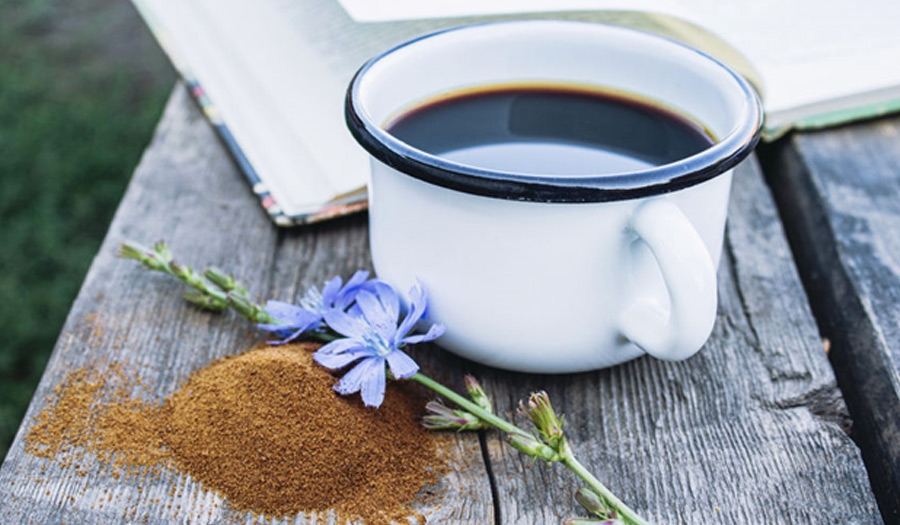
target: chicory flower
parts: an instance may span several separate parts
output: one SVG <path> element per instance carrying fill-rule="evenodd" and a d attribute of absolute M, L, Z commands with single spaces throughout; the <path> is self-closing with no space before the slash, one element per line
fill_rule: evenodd
<path fill-rule="evenodd" d="M 409 335 L 427 311 L 427 299 L 423 288 L 418 284 L 410 290 L 410 304 L 405 317 L 401 320 L 400 300 L 393 288 L 381 281 L 374 281 L 371 291 L 363 290 L 358 293 L 353 309 L 348 312 L 338 309 L 328 310 L 323 317 L 328 327 L 346 337 L 331 342 L 320 348 L 314 355 L 315 361 L 328 369 L 337 370 L 356 363 L 342 378 L 334 390 L 345 396 L 359 391 L 365 406 L 379 407 L 383 401 L 386 385 L 385 364 L 395 379 L 406 379 L 417 373 L 420 367 L 401 348 L 406 345 L 433 340 L 444 333 L 444 325 L 433 324 L 425 334 Z"/>
<path fill-rule="evenodd" d="M 281 301 L 268 300 L 264 310 L 277 321 L 275 323 L 258 324 L 259 328 L 273 333 L 281 341 L 269 341 L 270 344 L 283 344 L 293 341 L 305 333 L 323 328 L 323 320 L 326 313 L 333 310 L 344 311 L 351 307 L 361 291 L 372 288 L 374 280 L 368 280 L 369 272 L 360 269 L 344 284 L 340 276 L 327 281 L 321 291 L 314 285 L 308 289 L 301 300 L 299 306 Z"/>

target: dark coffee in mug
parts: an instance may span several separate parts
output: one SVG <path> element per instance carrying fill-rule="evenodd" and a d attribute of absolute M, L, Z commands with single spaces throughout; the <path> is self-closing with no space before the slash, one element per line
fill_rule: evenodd
<path fill-rule="evenodd" d="M 533 175 L 576 176 L 613 174 L 636 171 L 677 161 L 707 149 L 713 142 L 709 132 L 697 124 L 660 105 L 610 92 L 568 85 L 517 85 L 513 86 L 490 86 L 450 94 L 431 101 L 403 114 L 388 125 L 387 130 L 398 139 L 422 151 L 456 162 L 483 169 Z"/>

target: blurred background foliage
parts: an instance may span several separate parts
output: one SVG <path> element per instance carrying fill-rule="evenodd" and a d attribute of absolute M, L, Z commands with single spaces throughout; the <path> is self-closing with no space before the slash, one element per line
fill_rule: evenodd
<path fill-rule="evenodd" d="M 160 115 L 176 76 L 129 0 L 0 0 L 0 461 L 6 455 L 72 303 L 133 171 Z"/>

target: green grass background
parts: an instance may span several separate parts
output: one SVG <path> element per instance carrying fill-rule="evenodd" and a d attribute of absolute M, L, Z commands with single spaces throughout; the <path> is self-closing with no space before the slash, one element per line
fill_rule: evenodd
<path fill-rule="evenodd" d="M 149 140 L 176 76 L 128 0 L 0 0 L 0 460 L 4 457 L 23 416 L 75 296 L 137 162 Z"/>

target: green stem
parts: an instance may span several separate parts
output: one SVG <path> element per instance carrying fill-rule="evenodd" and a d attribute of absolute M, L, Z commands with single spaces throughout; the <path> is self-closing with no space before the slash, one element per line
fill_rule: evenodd
<path fill-rule="evenodd" d="M 532 437 L 530 433 L 522 429 L 486 410 L 470 400 L 417 371 L 410 379 L 441 395 L 463 409 L 476 416 L 484 422 L 508 434 L 517 434 Z M 569 452 L 559 461 L 580 478 L 593 490 L 604 498 L 616 511 L 626 523 L 634 525 L 650 525 L 619 499 L 594 476 Z"/>
<path fill-rule="evenodd" d="M 421 373 L 416 372 L 410 379 L 443 396 L 450 401 L 474 415 L 486 423 L 496 428 L 509 434 L 517 434 L 531 437 L 530 433 L 497 416 L 494 414 L 485 410 L 475 403 Z"/>
<path fill-rule="evenodd" d="M 619 499 L 594 476 L 571 454 L 560 461 L 587 484 L 592 490 L 605 499 L 608 504 L 616 510 L 625 523 L 636 525 L 650 525 L 646 521 Z"/>

